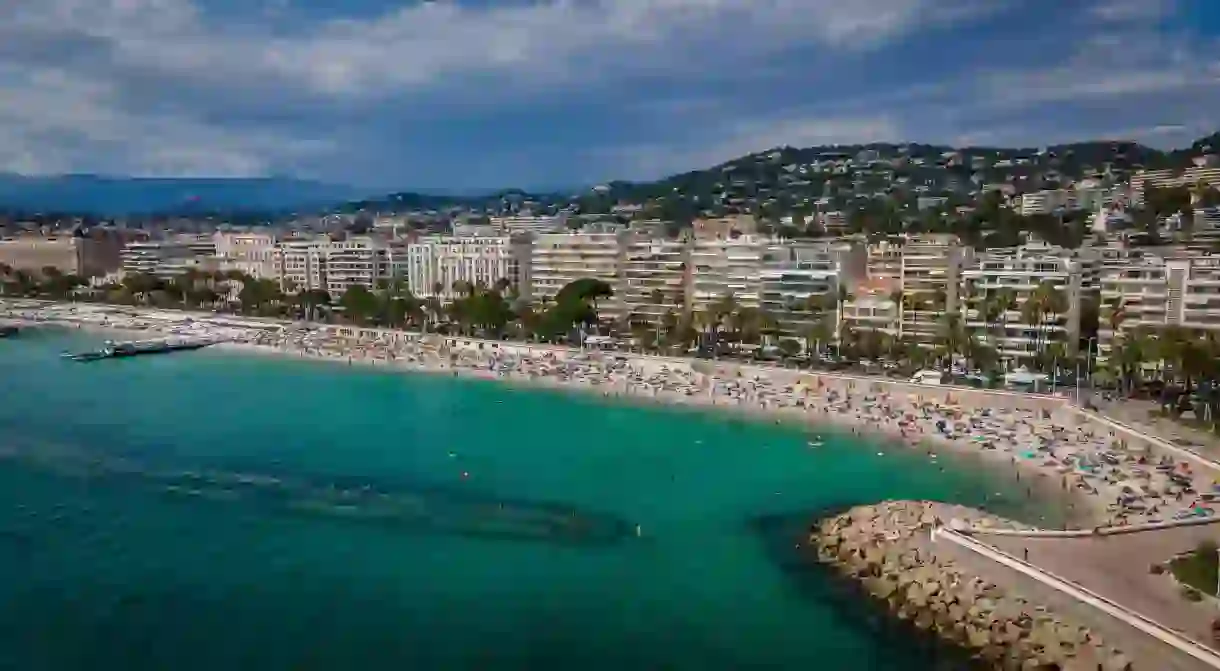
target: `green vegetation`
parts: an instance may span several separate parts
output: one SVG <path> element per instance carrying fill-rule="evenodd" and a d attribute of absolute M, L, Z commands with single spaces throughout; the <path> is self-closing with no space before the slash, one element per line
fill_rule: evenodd
<path fill-rule="evenodd" d="M 1170 562 L 1170 571 L 1175 578 L 1185 586 L 1202 593 L 1217 596 L 1217 582 L 1220 577 L 1220 556 L 1216 542 L 1208 540 L 1202 542 L 1191 552 Z"/>

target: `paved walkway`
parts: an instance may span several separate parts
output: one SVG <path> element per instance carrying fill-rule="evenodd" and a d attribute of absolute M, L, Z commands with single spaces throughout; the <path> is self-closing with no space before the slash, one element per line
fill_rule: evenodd
<path fill-rule="evenodd" d="M 1168 442 L 1188 448 L 1206 457 L 1220 461 L 1220 437 L 1205 430 L 1195 428 L 1168 418 L 1160 417 L 1155 415 L 1160 406 L 1155 402 L 1139 400 L 1124 400 L 1111 402 L 1094 401 L 1101 414 Z"/>
<path fill-rule="evenodd" d="M 1177 553 L 1193 549 L 1202 539 L 1220 540 L 1220 523 L 1109 535 L 1072 538 L 1034 538 L 973 533 L 973 537 L 1017 557 L 1024 557 L 1027 550 L 1029 562 L 1048 572 L 1081 585 L 1087 589 L 1214 649 L 1220 649 L 1211 638 L 1211 621 L 1219 614 L 1214 604 L 1189 602 L 1180 595 L 1178 587 L 1168 575 L 1151 575 L 1150 566 L 1167 560 Z"/>

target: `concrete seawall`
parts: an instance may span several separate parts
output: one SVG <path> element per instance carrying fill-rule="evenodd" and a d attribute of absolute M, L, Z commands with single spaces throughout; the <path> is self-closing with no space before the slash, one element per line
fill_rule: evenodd
<path fill-rule="evenodd" d="M 1146 669 L 1158 671 L 1196 671 L 1213 670 L 1219 667 L 1190 654 L 1072 595 L 1027 574 L 960 545 L 942 540 L 934 543 L 936 556 L 952 562 L 969 574 L 980 576 L 1046 610 L 1085 626 L 1098 634 L 1103 640 L 1117 642 L 1131 662 L 1134 669 Z"/>
<path fill-rule="evenodd" d="M 1049 668 L 1117 671 L 1124 669 L 1192 671 L 1202 668 L 1188 660 L 1169 667 L 1159 662 L 1170 654 L 1157 647 L 1146 648 L 1130 628 L 1120 628 L 1083 609 L 1087 606 L 1023 576 L 991 566 L 995 563 L 974 553 L 966 554 L 933 542 L 930 531 L 948 519 L 971 518 L 975 523 L 1012 524 L 976 510 L 930 502 L 893 501 L 871 506 L 862 506 L 822 521 L 810 538 L 820 561 L 857 582 L 896 617 L 971 652 L 988 668 L 1016 669 Z M 1134 664 L 1136 654 L 1142 663 Z"/>

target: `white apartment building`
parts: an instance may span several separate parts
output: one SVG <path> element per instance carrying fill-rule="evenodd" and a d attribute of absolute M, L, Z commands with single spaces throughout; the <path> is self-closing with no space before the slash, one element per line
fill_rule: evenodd
<path fill-rule="evenodd" d="M 818 262 L 802 261 L 780 268 L 775 267 L 763 269 L 760 275 L 760 308 L 776 320 L 779 337 L 804 340 L 808 332 L 821 320 L 829 316 L 837 328 L 839 321 L 837 300 L 839 293 L 839 271 Z M 811 302 L 834 307 L 826 310 L 808 310 Z"/>
<path fill-rule="evenodd" d="M 870 277 L 859 282 L 852 288 L 841 305 L 840 329 L 861 332 L 872 331 L 896 338 L 901 337 L 901 306 L 895 299 L 901 285 L 899 277 L 880 276 L 875 278 Z"/>
<path fill-rule="evenodd" d="M 489 217 L 489 224 L 502 235 L 510 235 L 520 233 L 528 233 L 543 234 L 560 232 L 566 227 L 566 216 L 506 216 L 504 217 Z"/>
<path fill-rule="evenodd" d="M 123 274 L 142 274 L 151 275 L 164 279 L 170 279 L 178 276 L 194 265 L 198 258 L 196 246 L 193 239 L 173 239 L 175 240 L 135 241 L 126 243 L 120 253 L 120 268 Z"/>
<path fill-rule="evenodd" d="M 886 240 L 871 244 L 867 248 L 867 278 L 872 279 L 885 279 L 899 281 L 902 275 L 903 242 Z"/>
<path fill-rule="evenodd" d="M 1174 326 L 1220 332 L 1220 256 L 1202 256 L 1167 258 L 1148 255 L 1122 267 L 1107 267 L 1103 272 L 1101 292 L 1102 307 L 1099 322 L 1099 358 L 1107 358 L 1112 351 L 1115 339 L 1134 333 Z M 1123 315 L 1116 330 L 1111 328 L 1111 315 L 1116 302 Z"/>
<path fill-rule="evenodd" d="M 521 280 L 521 263 L 515 252 L 512 240 L 507 236 L 482 237 L 442 236 L 421 239 L 407 247 L 406 280 L 413 294 L 418 297 L 435 297 L 447 302 L 458 296 L 453 285 L 463 282 L 473 286 L 493 287 L 501 280 L 507 280 L 511 287 L 518 287 Z"/>
<path fill-rule="evenodd" d="M 280 272 L 281 289 L 289 294 L 303 291 L 327 289 L 326 268 L 326 253 L 323 242 L 311 240 L 285 240 L 280 245 Z"/>
<path fill-rule="evenodd" d="M 551 302 L 562 288 L 577 279 L 588 278 L 600 279 L 615 288 L 618 284 L 621 250 L 619 233 L 587 233 L 578 231 L 566 233 L 544 234 L 535 236 L 530 253 L 529 273 L 530 299 L 539 302 Z M 610 299 L 599 303 L 601 315 L 608 317 L 618 315 L 621 310 L 617 295 Z"/>
<path fill-rule="evenodd" d="M 1102 265 L 1097 352 L 1099 361 L 1110 357 L 1117 337 L 1147 329 L 1161 328 L 1170 323 L 1167 303 L 1169 284 L 1168 268 L 1164 258 L 1152 255 Z M 1111 327 L 1116 306 L 1122 317 L 1117 329 Z"/>
<path fill-rule="evenodd" d="M 220 271 L 238 271 L 255 278 L 279 281 L 281 274 L 280 266 L 282 261 L 278 241 L 274 235 L 262 233 L 232 233 L 218 232 L 212 237 L 218 264 Z"/>
<path fill-rule="evenodd" d="M 743 235 L 735 238 L 697 237 L 692 242 L 690 254 L 691 276 L 688 303 L 692 311 L 706 311 L 727 295 L 731 295 L 740 307 L 760 307 L 761 272 L 772 258 L 782 257 L 783 245 L 779 240 L 765 236 Z"/>
<path fill-rule="evenodd" d="M 900 331 L 903 336 L 924 347 L 934 347 L 938 342 L 944 313 L 957 311 L 957 296 L 961 269 L 971 256 L 971 250 L 960 245 L 955 235 L 911 235 L 905 239 L 902 250 L 900 284 L 903 299 Z M 943 304 L 932 304 L 943 299 Z"/>
<path fill-rule="evenodd" d="M 1187 186 L 1192 187 L 1200 183 L 1204 183 L 1216 188 L 1220 188 L 1220 167 L 1200 166 L 1178 171 L 1170 169 L 1160 170 L 1141 171 L 1131 178 L 1130 182 L 1132 197 L 1142 204 L 1145 192 L 1149 187 L 1164 188 Z"/>
<path fill-rule="evenodd" d="M 1075 208 L 1075 195 L 1072 191 L 1063 189 L 1035 191 L 1023 194 L 1020 200 L 1020 213 L 1024 216 L 1051 214 L 1061 209 L 1069 210 Z"/>
<path fill-rule="evenodd" d="M 630 233 L 620 236 L 622 247 L 618 285 L 615 292 L 620 299 L 625 316 L 653 324 L 659 323 L 666 313 L 683 314 L 688 310 L 687 289 L 691 272 L 689 265 L 691 246 L 687 241 L 652 237 L 643 234 Z"/>
<path fill-rule="evenodd" d="M 963 315 L 966 328 L 977 341 L 995 344 L 1001 357 L 1017 361 L 1033 358 L 1050 343 L 1060 343 L 1068 355 L 1077 351 L 1080 328 L 1080 309 L 1085 290 L 1082 284 L 1084 263 L 1067 251 L 1044 245 L 1030 245 L 1011 249 L 990 251 L 981 255 L 961 273 L 962 293 L 966 303 Z M 1022 311 L 1028 301 L 1042 285 L 1049 285 L 1060 293 L 1063 303 L 1063 312 L 1046 316 L 1043 322 L 1027 323 Z M 1014 303 L 995 323 L 986 322 L 984 310 L 987 302 L 1003 292 L 1011 293 Z"/>
<path fill-rule="evenodd" d="M 342 240 L 322 243 L 325 275 L 325 288 L 333 296 L 340 296 L 353 286 L 361 286 L 371 291 L 378 288 L 382 280 L 388 279 L 390 275 L 387 244 L 380 240 L 364 237 L 355 237 Z"/>

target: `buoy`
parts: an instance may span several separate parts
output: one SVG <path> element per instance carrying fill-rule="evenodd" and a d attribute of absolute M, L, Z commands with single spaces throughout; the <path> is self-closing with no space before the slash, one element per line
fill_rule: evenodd
<path fill-rule="evenodd" d="M 452 458 L 456 458 L 457 455 L 456 452 L 450 451 L 449 453 L 449 457 Z"/>
<path fill-rule="evenodd" d="M 641 525 L 636 524 L 635 531 L 637 537 L 641 537 L 642 534 L 642 530 Z"/>
<path fill-rule="evenodd" d="M 465 478 L 469 478 L 469 474 L 466 470 L 462 472 L 462 476 L 465 480 Z"/>

